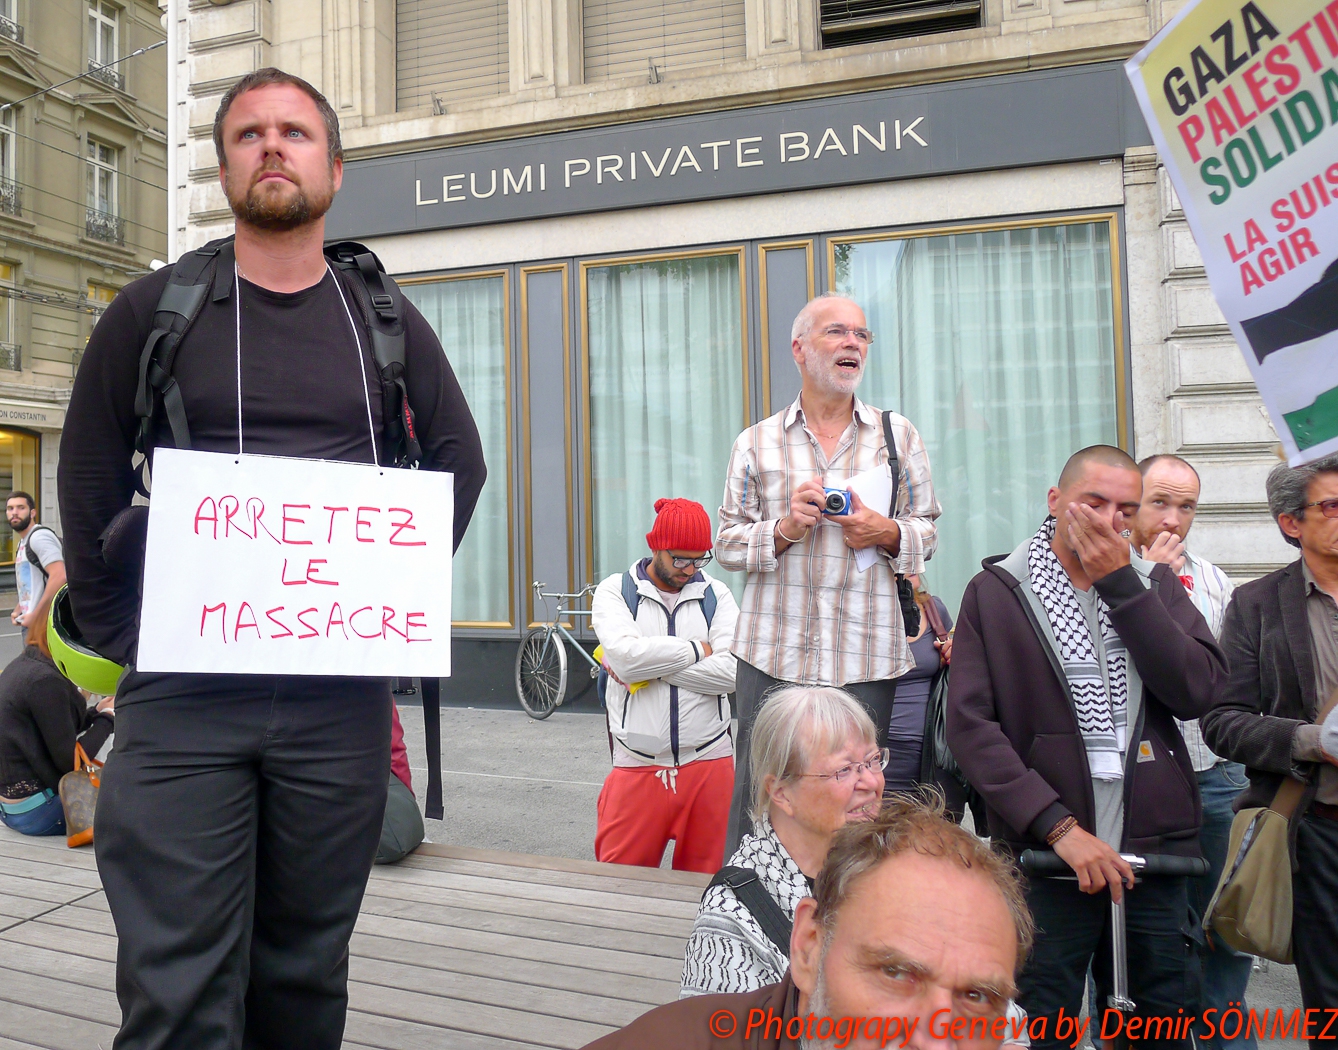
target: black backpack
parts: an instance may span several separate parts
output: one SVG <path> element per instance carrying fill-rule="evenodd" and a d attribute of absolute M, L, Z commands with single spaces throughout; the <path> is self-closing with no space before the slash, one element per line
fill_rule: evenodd
<path fill-rule="evenodd" d="M 56 535 L 50 527 L 36 523 L 25 537 L 25 556 L 28 561 L 41 572 L 44 581 L 49 580 L 49 574 L 41 562 L 39 557 L 33 549 L 30 541 L 32 537 L 38 530 L 43 529 Z M 34 599 L 40 598 L 40 592 Z"/>
<path fill-rule="evenodd" d="M 165 414 L 175 448 L 191 449 L 191 436 L 181 394 L 172 373 L 178 348 L 202 309 L 207 297 L 222 302 L 233 294 L 234 259 L 233 238 L 228 236 L 180 256 L 154 310 L 153 328 L 140 355 L 135 411 L 139 424 L 135 449 L 145 457 L 136 484 L 146 498 L 157 418 Z M 325 246 L 324 253 L 331 266 L 358 278 L 348 283 L 367 331 L 383 394 L 384 447 L 390 466 L 416 469 L 422 456 L 406 386 L 406 349 L 403 295 L 373 252 L 358 242 L 343 241 Z M 423 705 L 428 760 L 427 817 L 441 820 L 443 813 L 440 773 L 440 680 L 423 679 Z M 112 523 L 103 537 L 104 550 L 123 533 L 134 533 L 147 526 L 147 515 L 140 513 L 134 522 Z"/>

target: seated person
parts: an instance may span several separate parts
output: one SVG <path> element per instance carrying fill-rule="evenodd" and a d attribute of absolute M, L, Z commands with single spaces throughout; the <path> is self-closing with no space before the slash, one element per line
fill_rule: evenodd
<path fill-rule="evenodd" d="M 27 835 L 62 835 L 66 833 L 63 809 L 58 792 L 60 778 L 73 769 L 76 741 L 90 758 L 96 755 L 113 730 L 112 697 L 104 698 L 92 709 L 81 691 L 60 673 L 51 657 L 46 638 L 50 599 L 39 604 L 31 621 L 24 650 L 0 673 L 0 818 L 6 826 Z"/>
<path fill-rule="evenodd" d="M 391 772 L 381 839 L 374 863 L 395 863 L 418 847 L 423 842 L 425 835 L 424 821 L 413 792 L 411 776 L 403 730 L 396 705 L 392 703 Z"/>
<path fill-rule="evenodd" d="M 791 967 L 780 982 L 750 992 L 685 998 L 648 1012 L 623 1029 L 591 1043 L 588 1050 L 772 1050 L 799 1045 L 814 1047 L 944 1046 L 967 1050 L 992 1050 L 1015 1035 L 1007 1010 L 1020 963 L 1030 948 L 1034 929 L 1014 870 L 986 844 L 944 817 L 941 804 L 899 795 L 888 800 L 875 820 L 853 822 L 837 832 L 813 894 L 798 904 L 791 941 Z M 912 1036 L 886 1030 L 891 1024 L 911 1028 Z"/>
<path fill-rule="evenodd" d="M 750 741 L 753 797 L 751 803 L 753 834 L 745 836 L 727 866 L 755 870 L 761 886 L 778 906 L 787 927 L 792 922 L 799 902 L 813 893 L 813 885 L 836 832 L 848 822 L 872 819 L 878 812 L 884 784 L 883 767 L 888 755 L 877 747 L 875 726 L 865 708 L 852 695 L 833 687 L 790 686 L 768 695 L 754 724 Z M 781 936 L 785 947 L 775 944 L 736 891 L 717 877 L 703 896 L 696 922 L 687 944 L 681 996 L 751 991 L 780 981 L 788 964 L 788 936 Z"/>

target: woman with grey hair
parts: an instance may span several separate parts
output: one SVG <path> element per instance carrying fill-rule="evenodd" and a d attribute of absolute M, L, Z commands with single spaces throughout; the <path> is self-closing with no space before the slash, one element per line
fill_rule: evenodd
<path fill-rule="evenodd" d="M 873 819 L 880 809 L 888 751 L 878 749 L 875 727 L 865 708 L 853 696 L 837 688 L 790 686 L 768 695 L 751 732 L 750 754 L 753 771 L 751 809 L 754 833 L 745 836 L 721 875 L 733 868 L 756 873 L 756 883 L 737 890 L 717 876 L 704 895 L 686 950 L 681 996 L 754 990 L 780 981 L 788 965 L 788 936 L 783 950 L 764 930 L 764 922 L 745 901 L 760 886 L 775 907 L 756 901 L 777 919 L 768 926 L 789 928 L 800 900 L 810 895 L 835 833 L 849 822 Z"/>

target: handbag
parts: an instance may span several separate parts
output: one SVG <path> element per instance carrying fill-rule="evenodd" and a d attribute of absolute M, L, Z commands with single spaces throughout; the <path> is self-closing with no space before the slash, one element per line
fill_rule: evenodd
<path fill-rule="evenodd" d="M 68 848 L 75 848 L 92 842 L 94 835 L 94 816 L 100 785 L 100 772 L 103 762 L 88 758 L 81 744 L 75 743 L 74 769 L 62 777 L 59 783 L 59 793 L 65 817 Z"/>
<path fill-rule="evenodd" d="M 1289 840 L 1290 824 L 1308 785 L 1289 777 L 1282 781 L 1269 807 L 1243 809 L 1233 818 L 1226 863 L 1214 894 L 1206 910 L 1203 929 L 1214 931 L 1233 949 L 1285 964 L 1292 963 L 1292 931 L 1293 921 L 1292 870 Z M 1315 721 L 1322 722 L 1338 700 L 1338 691 L 1334 692 Z"/>
<path fill-rule="evenodd" d="M 942 665 L 933 678 L 927 703 L 920 778 L 922 783 L 933 783 L 936 771 L 942 771 L 966 787 L 965 778 L 951 753 L 946 740 L 946 704 L 950 666 Z M 946 641 L 949 635 L 931 595 L 924 608 L 930 627 L 938 641 Z"/>

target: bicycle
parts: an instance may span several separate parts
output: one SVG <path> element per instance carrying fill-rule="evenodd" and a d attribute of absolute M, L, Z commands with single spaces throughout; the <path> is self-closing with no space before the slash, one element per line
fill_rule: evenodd
<path fill-rule="evenodd" d="M 564 619 L 591 615 L 589 610 L 575 609 L 567 607 L 593 594 L 596 586 L 590 585 L 575 593 L 546 593 L 541 590 L 546 584 L 535 580 L 532 584 L 536 599 L 543 601 L 546 612 L 550 599 L 557 602 L 556 610 L 550 619 L 529 629 L 522 637 L 515 663 L 516 688 L 521 706 L 534 720 L 546 719 L 566 699 L 567 671 L 566 641 L 590 666 L 591 680 L 598 678 L 602 666 L 579 644 L 564 624 Z"/>

